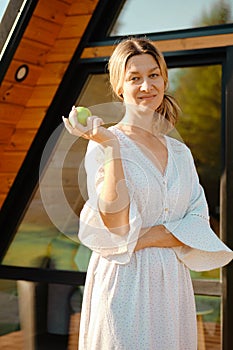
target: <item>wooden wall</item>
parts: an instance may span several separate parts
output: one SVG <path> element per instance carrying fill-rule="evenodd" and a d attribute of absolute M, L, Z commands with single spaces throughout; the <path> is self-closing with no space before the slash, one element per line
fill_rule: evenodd
<path fill-rule="evenodd" d="M 209 48 L 229 46 L 233 45 L 233 34 L 231 33 L 229 34 L 223 34 L 207 36 L 186 38 L 167 40 L 156 41 L 155 44 L 162 52 L 177 51 L 181 51 L 188 50 Z M 87 47 L 83 52 L 81 58 L 86 58 L 105 57 L 110 56 L 115 46 L 99 46 L 97 47 Z"/>
<path fill-rule="evenodd" d="M 2 204 L 12 184 L 36 133 L 41 123 L 66 70 L 72 56 L 79 42 L 97 4 L 98 0 L 40 0 L 36 8 L 10 65 L 6 75 L 0 87 L 0 205 Z M 23 64 L 27 64 L 29 68 L 29 73 L 25 80 L 21 82 L 15 81 L 15 73 L 18 67 Z"/>

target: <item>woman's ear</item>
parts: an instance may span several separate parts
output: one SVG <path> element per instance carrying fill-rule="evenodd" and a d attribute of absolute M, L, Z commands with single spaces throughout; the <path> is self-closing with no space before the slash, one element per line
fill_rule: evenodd
<path fill-rule="evenodd" d="M 123 99 L 123 90 L 121 87 L 118 92 L 118 96 L 122 99 Z"/>

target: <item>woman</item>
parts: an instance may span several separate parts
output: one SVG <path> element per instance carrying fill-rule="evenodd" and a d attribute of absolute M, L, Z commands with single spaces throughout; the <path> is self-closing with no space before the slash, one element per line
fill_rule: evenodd
<path fill-rule="evenodd" d="M 213 269 L 227 264 L 233 257 L 232 251 L 222 243 L 210 228 L 206 199 L 198 178 L 191 153 L 184 144 L 165 135 L 175 124 L 178 113 L 178 107 L 174 99 L 166 93 L 168 82 L 167 67 L 162 55 L 148 39 L 128 39 L 118 44 L 109 61 L 110 80 L 113 90 L 125 104 L 125 114 L 122 120 L 116 125 L 107 129 L 103 127 L 101 118 L 94 116 L 88 118 L 86 128 L 78 123 L 76 111 L 73 107 L 68 119 L 63 119 L 67 130 L 72 134 L 90 139 L 85 160 L 89 198 L 81 212 L 79 235 L 80 240 L 93 251 L 88 269 L 82 309 L 79 350 L 88 350 L 195 350 L 197 346 L 195 303 L 189 269 L 200 271 Z"/>

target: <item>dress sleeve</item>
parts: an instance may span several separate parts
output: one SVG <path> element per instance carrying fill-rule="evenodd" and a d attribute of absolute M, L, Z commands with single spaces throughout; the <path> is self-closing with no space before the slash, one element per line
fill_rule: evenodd
<path fill-rule="evenodd" d="M 191 196 L 189 206 L 184 217 L 178 220 L 169 222 L 163 225 L 186 246 L 173 248 L 176 253 L 178 258 L 187 266 L 192 270 L 197 271 L 205 271 L 210 270 L 224 266 L 233 259 L 233 253 L 218 237 L 210 227 L 208 207 L 204 191 L 199 181 L 193 158 L 189 149 L 189 153 L 192 181 Z"/>
<path fill-rule="evenodd" d="M 80 214 L 79 227 L 79 232 L 78 236 L 81 242 L 86 246 L 109 260 L 119 264 L 125 264 L 129 262 L 132 254 L 136 245 L 142 224 L 141 216 L 138 211 L 136 203 L 131 195 L 129 190 L 130 199 L 129 222 L 129 231 L 125 236 L 120 236 L 113 233 L 106 227 L 101 217 L 98 207 L 98 197 L 103 184 L 104 174 L 104 150 L 102 146 L 93 141 L 89 141 L 85 159 L 85 167 L 87 175 L 87 184 L 88 198 Z"/>

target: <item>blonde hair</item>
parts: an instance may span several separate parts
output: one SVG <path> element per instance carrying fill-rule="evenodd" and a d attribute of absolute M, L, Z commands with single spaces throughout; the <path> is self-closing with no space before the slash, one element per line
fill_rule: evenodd
<path fill-rule="evenodd" d="M 177 121 L 180 110 L 179 106 L 175 99 L 170 95 L 165 92 L 168 87 L 168 72 L 166 63 L 164 58 L 162 54 L 154 45 L 149 39 L 143 38 L 130 38 L 121 41 L 116 47 L 111 56 L 109 60 L 108 66 L 110 82 L 113 91 L 119 99 L 123 100 L 121 93 L 125 72 L 127 61 L 132 57 L 136 55 L 149 54 L 153 56 L 159 66 L 164 82 L 165 90 L 164 97 L 161 105 L 157 108 L 156 112 L 166 119 L 166 120 L 174 126 Z"/>

